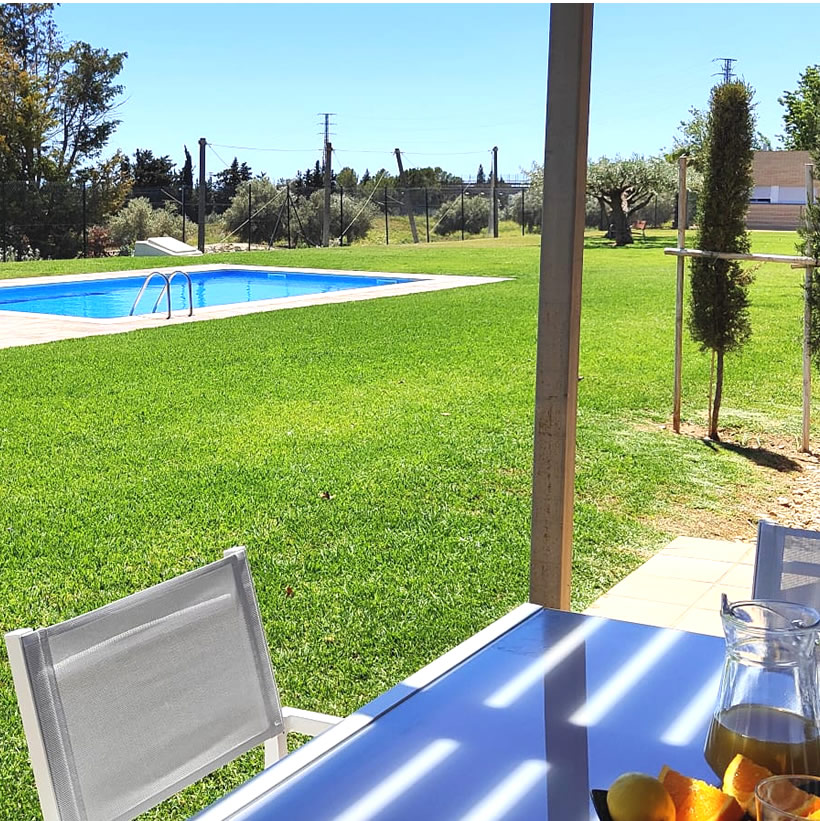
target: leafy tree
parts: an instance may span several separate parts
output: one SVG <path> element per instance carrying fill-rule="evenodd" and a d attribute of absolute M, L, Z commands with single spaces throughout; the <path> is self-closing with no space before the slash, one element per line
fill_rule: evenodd
<path fill-rule="evenodd" d="M 354 192 L 358 184 L 358 176 L 355 171 L 355 170 L 349 167 L 344 167 L 337 173 L 337 184 L 346 192 Z"/>
<path fill-rule="evenodd" d="M 324 196 L 324 192 L 319 190 L 304 198 L 300 198 L 291 210 L 291 230 L 292 240 L 298 244 L 319 245 L 322 239 Z M 376 207 L 369 203 L 365 206 L 365 200 L 344 195 L 344 214 L 345 242 L 354 242 L 365 237 L 378 214 Z M 331 242 L 337 242 L 342 229 L 340 197 L 337 193 L 332 193 L 330 205 L 330 234 Z M 280 232 L 276 239 L 283 238 L 286 224 L 280 225 Z"/>
<path fill-rule="evenodd" d="M 699 229 L 697 247 L 703 250 L 739 253 L 748 253 L 750 245 L 745 221 L 752 184 L 752 162 L 754 123 L 751 88 L 743 82 L 737 81 L 716 86 L 712 89 L 703 157 L 703 189 L 698 201 L 697 222 Z M 735 260 L 695 258 L 692 262 L 689 326 L 693 339 L 705 350 L 713 350 L 715 358 L 715 391 L 709 423 L 709 437 L 718 439 L 718 420 L 722 397 L 725 354 L 742 346 L 751 333 L 748 311 L 748 288 L 752 276 Z"/>
<path fill-rule="evenodd" d="M 799 79 L 797 88 L 794 92 L 787 91 L 777 100 L 785 109 L 783 116 L 785 133 L 779 137 L 785 149 L 814 151 L 820 147 L 820 64 L 807 67 Z"/>
<path fill-rule="evenodd" d="M 465 195 L 463 199 L 463 228 L 465 232 L 473 235 L 481 233 L 487 227 L 489 216 L 489 202 L 486 197 Z M 461 197 L 459 196 L 441 204 L 436 216 L 435 233 L 442 235 L 460 232 L 462 228 L 462 220 Z"/>
<path fill-rule="evenodd" d="M 602 203 L 608 210 L 616 246 L 623 246 L 633 242 L 630 224 L 630 218 L 634 213 L 647 205 L 656 193 L 675 188 L 674 172 L 669 163 L 658 157 L 648 158 L 634 155 L 630 158 L 610 160 L 605 157 L 589 164 L 587 176 L 587 193 Z"/>
<path fill-rule="evenodd" d="M 120 246 L 132 246 L 136 240 L 143 240 L 153 236 L 172 236 L 181 240 L 182 220 L 173 204 L 166 202 L 162 208 L 155 209 L 147 198 L 139 197 L 129 201 L 126 206 L 110 219 L 106 227 L 111 241 Z"/>
<path fill-rule="evenodd" d="M 118 123 L 112 115 L 121 86 L 115 82 L 127 54 L 112 54 L 83 42 L 64 44 L 54 23 L 51 4 L 0 4 L 0 179 L 14 184 L 6 205 L 7 233 L 21 250 L 31 244 L 45 256 L 73 256 L 81 249 L 82 233 L 77 214 L 82 213 L 78 181 L 115 180 L 114 167 L 98 158 Z M 115 203 L 121 194 L 109 197 L 110 189 L 94 199 L 104 211 L 105 203 Z"/>
<path fill-rule="evenodd" d="M 252 176 L 252 169 L 245 163 L 240 164 L 235 156 L 230 166 L 214 175 L 214 195 L 217 202 L 222 206 L 222 210 L 234 199 L 241 183 L 249 181 Z"/>
<path fill-rule="evenodd" d="M 529 232 L 540 229 L 542 217 L 543 203 L 543 166 L 533 162 L 531 169 L 523 172 L 529 183 L 528 187 L 520 193 L 509 197 L 504 214 L 505 218 L 521 224 L 522 216 L 522 199 L 523 197 L 524 212 L 523 216 L 525 229 Z"/>
<path fill-rule="evenodd" d="M 486 183 L 486 178 L 485 173 L 483 168 L 483 164 L 480 164 L 476 176 L 476 184 L 482 185 Z"/>
<path fill-rule="evenodd" d="M 435 167 L 413 168 L 405 169 L 404 178 L 404 185 L 408 187 L 417 188 L 431 188 L 438 189 L 445 185 L 461 185 L 462 179 L 451 174 L 437 166 Z"/>
<path fill-rule="evenodd" d="M 60 73 L 61 86 L 57 106 L 59 118 L 55 143 L 57 171 L 65 179 L 82 163 L 99 155 L 120 122 L 110 117 L 115 98 L 122 92 L 122 86 L 113 83 L 122 68 L 126 53 L 110 55 L 106 49 L 96 49 L 83 42 L 76 42 L 58 55 L 62 63 Z"/>
<path fill-rule="evenodd" d="M 707 129 L 708 113 L 692 106 L 689 111 L 690 119 L 680 122 L 679 135 L 673 138 L 674 149 L 666 157 L 671 162 L 676 163 L 679 157 L 684 155 L 688 157 L 688 167 L 697 172 L 702 171 L 704 147 Z M 768 151 L 772 150 L 771 140 L 759 131 L 755 131 L 752 142 L 753 150 Z M 699 178 L 687 181 L 687 187 L 697 187 Z"/>
<path fill-rule="evenodd" d="M 364 173 L 361 178 L 360 183 L 364 185 L 365 184 L 366 184 L 370 181 L 371 177 L 369 170 L 369 169 L 366 168 Z"/>
<path fill-rule="evenodd" d="M 136 149 L 133 169 L 134 187 L 139 188 L 157 188 L 164 187 L 168 188 L 174 185 L 176 181 L 176 175 L 174 171 L 175 164 L 168 155 L 160 157 L 155 157 L 152 151 Z"/>
<path fill-rule="evenodd" d="M 193 187 L 193 174 L 192 157 L 186 146 L 182 146 L 184 147 L 185 160 L 181 174 L 181 185 L 190 191 Z"/>
<path fill-rule="evenodd" d="M 286 232 L 286 217 L 282 214 L 286 196 L 285 187 L 275 185 L 265 174 L 256 179 L 240 181 L 237 185 L 233 199 L 223 216 L 226 232 L 230 232 L 232 239 L 248 240 L 248 233 L 250 229 L 250 241 L 257 243 L 268 243 L 273 241 L 277 224 L 281 222 Z M 250 207 L 251 221 L 248 223 L 248 185 L 252 186 Z"/>

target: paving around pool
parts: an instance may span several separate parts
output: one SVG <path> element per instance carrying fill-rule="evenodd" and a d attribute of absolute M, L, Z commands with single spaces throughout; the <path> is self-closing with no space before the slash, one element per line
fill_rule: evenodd
<path fill-rule="evenodd" d="M 260 312 L 434 291 L 503 281 L 507 278 L 385 273 L 262 266 L 213 264 L 76 275 L 0 280 L 0 348 L 13 347 L 88 336 L 119 333 L 185 322 L 208 320 Z"/>

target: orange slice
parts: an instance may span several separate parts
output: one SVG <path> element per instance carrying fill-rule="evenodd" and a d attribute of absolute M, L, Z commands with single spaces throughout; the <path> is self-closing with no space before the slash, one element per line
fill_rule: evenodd
<path fill-rule="evenodd" d="M 703 781 L 689 778 L 665 766 L 659 774 L 659 779 L 671 796 L 676 809 L 676 821 L 741 821 L 744 815 L 744 810 L 733 796 L 727 794 Z"/>
<path fill-rule="evenodd" d="M 810 813 L 807 817 L 810 821 L 820 821 L 820 809 L 818 809 Z"/>
<path fill-rule="evenodd" d="M 771 771 L 757 764 L 739 752 L 730 763 L 726 770 L 723 781 L 723 792 L 734 797 L 743 809 L 748 813 L 754 815 L 754 792 L 757 785 L 760 781 L 772 775 Z"/>

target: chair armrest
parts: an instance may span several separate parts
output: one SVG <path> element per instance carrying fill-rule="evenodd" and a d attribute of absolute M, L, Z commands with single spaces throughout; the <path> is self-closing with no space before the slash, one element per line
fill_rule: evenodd
<path fill-rule="evenodd" d="M 282 706 L 282 714 L 286 732 L 295 732 L 313 737 L 327 729 L 341 722 L 343 718 L 318 712 Z"/>
<path fill-rule="evenodd" d="M 326 730 L 340 723 L 343 718 L 318 712 L 283 706 L 281 710 L 284 724 L 283 729 L 279 734 L 265 742 L 265 754 L 264 767 L 267 768 L 287 755 L 287 734 L 293 732 L 314 737 Z"/>

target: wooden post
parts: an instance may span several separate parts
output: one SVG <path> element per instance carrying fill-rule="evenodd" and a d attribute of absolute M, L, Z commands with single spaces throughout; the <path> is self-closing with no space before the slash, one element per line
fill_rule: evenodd
<path fill-rule="evenodd" d="M 674 374 L 673 429 L 676 433 L 680 433 L 682 354 L 684 281 L 685 257 L 677 256 L 677 265 L 675 327 Z M 679 249 L 685 248 L 685 239 L 687 220 L 686 157 L 681 155 L 678 162 L 678 196 L 677 245 Z"/>
<path fill-rule="evenodd" d="M 414 245 L 419 242 L 417 230 L 410 193 L 406 185 L 406 180 L 404 172 L 400 149 L 396 147 L 395 152 L 399 174 L 399 183 L 404 189 L 403 194 L 404 206 L 409 218 L 409 223 Z"/>
<path fill-rule="evenodd" d="M 199 145 L 200 149 L 199 156 L 199 184 L 198 207 L 198 247 L 199 251 L 204 253 L 205 237 L 205 218 L 206 192 L 205 169 L 205 150 L 207 142 L 205 138 L 199 138 Z"/>
<path fill-rule="evenodd" d="M 811 336 L 811 310 L 810 293 L 813 277 L 813 267 L 806 267 L 805 272 L 803 348 L 802 411 L 802 433 L 801 452 L 810 453 L 811 356 L 810 346 Z M 805 164 L 805 182 L 808 207 L 814 203 L 814 195 L 813 168 L 812 164 Z M 807 249 L 807 256 L 810 256 Z"/>
<path fill-rule="evenodd" d="M 530 601 L 545 606 L 568 609 L 570 605 L 578 370 L 588 128 L 593 4 L 551 4 L 550 11 L 546 135 L 544 171 L 536 380 L 530 577 Z"/>
<path fill-rule="evenodd" d="M 331 189 L 331 164 L 332 146 L 330 142 L 326 141 L 325 145 L 324 168 L 324 196 L 323 219 L 322 246 L 329 247 L 330 227 L 330 211 Z"/>

